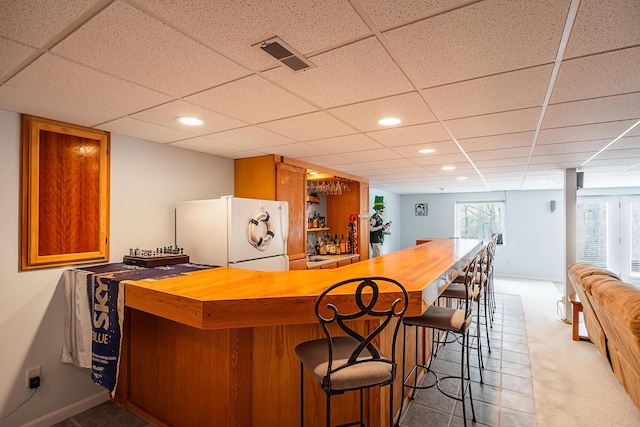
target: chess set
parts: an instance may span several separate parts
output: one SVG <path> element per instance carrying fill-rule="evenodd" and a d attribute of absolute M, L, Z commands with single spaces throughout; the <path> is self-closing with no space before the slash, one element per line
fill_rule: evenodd
<path fill-rule="evenodd" d="M 168 247 L 158 248 L 154 250 L 148 250 L 136 248 L 129 248 L 129 255 L 125 255 L 123 258 L 123 263 L 131 265 L 135 265 L 143 267 L 154 267 L 168 265 L 181 264 L 189 262 L 189 256 L 183 253 L 184 248 L 169 246 Z"/>

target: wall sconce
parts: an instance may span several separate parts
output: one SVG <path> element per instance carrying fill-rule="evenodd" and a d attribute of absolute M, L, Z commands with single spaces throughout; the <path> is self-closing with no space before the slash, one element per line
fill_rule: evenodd
<path fill-rule="evenodd" d="M 556 208 L 556 202 L 555 200 L 551 200 L 550 203 L 550 210 L 551 212 L 555 212 Z"/>

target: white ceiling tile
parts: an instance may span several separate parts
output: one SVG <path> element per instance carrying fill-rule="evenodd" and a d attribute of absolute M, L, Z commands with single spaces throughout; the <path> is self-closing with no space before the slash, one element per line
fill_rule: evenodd
<path fill-rule="evenodd" d="M 544 100 L 552 70 L 552 65 L 537 67 L 475 79 L 424 90 L 425 98 L 439 118 L 445 120 L 532 107 L 541 106 Z"/>
<path fill-rule="evenodd" d="M 0 38 L 0 82 L 4 81 L 5 74 L 10 72 L 35 51 L 35 49 L 16 43 L 6 39 Z"/>
<path fill-rule="evenodd" d="M 563 61 L 553 91 L 550 102 L 553 104 L 563 102 L 621 94 L 640 91 L 640 47 L 636 47 L 607 53 Z"/>
<path fill-rule="evenodd" d="M 124 115 L 138 111 L 171 100 L 167 96 L 145 88 L 93 70 L 50 54 L 44 54 L 20 73 L 8 81 L 7 85 L 43 94 L 55 98 Z"/>
<path fill-rule="evenodd" d="M 170 143 L 171 146 L 192 150 L 215 155 L 222 155 L 240 151 L 240 150 L 244 151 L 244 148 L 240 149 L 235 145 L 225 143 L 208 137 L 199 136 L 192 138 L 186 139 Z"/>
<path fill-rule="evenodd" d="M 0 35 L 29 45 L 33 47 L 40 47 L 49 39 L 53 37 L 75 20 L 77 16 L 85 12 L 95 4 L 104 2 L 93 0 L 76 0 L 72 1 L 64 0 L 22 0 L 18 1 L 4 0 L 0 2 L 0 16 L 2 16 L 2 25 L 0 25 Z"/>
<path fill-rule="evenodd" d="M 298 158 L 314 156 L 327 154 L 326 152 L 316 147 L 310 146 L 309 144 L 301 143 L 292 143 L 292 144 L 270 147 L 273 154 L 280 155 L 292 158 Z"/>
<path fill-rule="evenodd" d="M 385 28 L 424 17 L 441 13 L 447 10 L 463 5 L 469 1 L 465 0 L 405 0 L 401 1 L 377 0 L 359 0 L 366 11 L 374 20 L 379 28 Z"/>
<path fill-rule="evenodd" d="M 169 127 L 187 132 L 191 134 L 203 135 L 224 130 L 246 126 L 247 124 L 238 120 L 217 113 L 192 104 L 184 101 L 177 100 L 131 115 L 131 117 L 141 120 Z M 182 116 L 197 117 L 203 120 L 204 124 L 200 126 L 194 126 L 184 125 L 175 119 Z"/>
<path fill-rule="evenodd" d="M 250 72 L 137 9 L 122 2 L 117 1 L 104 10 L 85 25 L 54 47 L 53 52 L 105 72 L 173 96 L 184 96 L 246 75 Z"/>
<path fill-rule="evenodd" d="M 445 123 L 457 139 L 478 137 L 492 135 L 512 133 L 535 130 L 540 113 L 541 108 L 531 108 L 527 109 L 519 110 L 451 120 L 445 122 Z"/>
<path fill-rule="evenodd" d="M 242 151 L 235 151 L 227 153 L 221 154 L 222 157 L 225 157 L 235 159 L 248 158 L 261 156 L 271 154 L 271 153 L 259 150 L 246 150 Z"/>
<path fill-rule="evenodd" d="M 295 73 L 281 67 L 265 72 L 264 76 L 294 92 L 305 94 L 305 98 L 324 108 L 334 107 L 387 96 L 409 91 L 414 89 L 402 72 L 381 45 L 375 38 L 371 37 L 315 56 L 309 59 L 318 67 Z"/>
<path fill-rule="evenodd" d="M 358 38 L 371 32 L 359 17 L 349 3 L 343 0 L 328 0 L 309 2 L 302 2 L 298 0 L 271 0 L 232 2 L 224 2 L 205 0 L 193 0 L 177 2 L 167 2 L 163 0 L 134 0 L 137 4 L 171 22 L 178 28 L 211 46 L 215 46 L 220 52 L 244 65 L 256 70 L 272 66 L 277 62 L 267 54 L 250 46 L 277 35 L 293 48 L 304 55 Z"/>
<path fill-rule="evenodd" d="M 478 168 L 481 171 L 487 168 L 505 167 L 516 166 L 526 166 L 528 161 L 528 157 L 522 157 L 520 158 L 507 158 L 488 160 L 481 160 L 474 163 Z"/>
<path fill-rule="evenodd" d="M 565 53 L 565 58 L 571 58 L 640 44 L 640 28 L 638 24 L 640 20 L 640 3 L 636 0 L 581 0 L 578 12 Z"/>
<path fill-rule="evenodd" d="M 417 164 L 407 159 L 393 159 L 391 160 L 368 161 L 357 163 L 355 163 L 349 160 L 350 164 L 341 165 L 341 170 L 350 171 L 356 172 L 360 170 L 373 169 L 378 169 L 401 168 L 417 166 L 415 165 Z"/>
<path fill-rule="evenodd" d="M 151 139 L 157 142 L 166 143 L 193 137 L 193 134 L 169 128 L 159 125 L 125 117 L 99 125 L 97 128 L 111 132 L 134 137 L 141 139 Z"/>
<path fill-rule="evenodd" d="M 619 150 L 634 149 L 640 147 L 640 136 L 635 136 L 631 137 L 625 137 L 620 139 L 613 145 L 608 149 L 613 150 Z"/>
<path fill-rule="evenodd" d="M 368 132 L 367 135 L 386 146 L 391 147 L 403 145 L 424 144 L 433 142 L 446 141 L 450 140 L 449 136 L 439 122 L 412 126 L 387 129 L 378 131 Z"/>
<path fill-rule="evenodd" d="M 640 119 L 640 92 L 630 94 L 620 95 L 588 100 L 549 105 L 546 112 L 542 125 L 543 128 L 550 128 L 572 126 L 597 122 L 607 122 L 615 120 L 628 119 Z"/>
<path fill-rule="evenodd" d="M 473 162 L 484 160 L 500 159 L 509 158 L 520 158 L 525 157 L 529 155 L 531 150 L 530 147 L 517 147 L 513 148 L 506 148 L 495 150 L 476 151 L 468 154 Z"/>
<path fill-rule="evenodd" d="M 588 140 L 609 138 L 614 139 L 634 124 L 634 120 L 620 121 L 580 125 L 576 126 L 554 128 L 552 129 L 541 129 L 537 142 L 538 145 L 547 144 L 551 144 L 567 142 L 575 142 L 584 140 Z"/>
<path fill-rule="evenodd" d="M 413 157 L 412 160 L 416 163 L 420 165 L 438 165 L 442 166 L 446 165 L 463 163 L 467 160 L 462 153 L 453 153 L 449 154 L 442 154 L 428 155 L 421 157 Z"/>
<path fill-rule="evenodd" d="M 410 76 L 417 81 L 421 89 L 462 80 L 553 62 L 556 56 L 569 6 L 569 0 L 548 0 L 515 2 L 507 0 L 487 0 L 384 33 L 390 43 L 392 51 L 398 55 L 401 65 L 406 66 Z"/>
<path fill-rule="evenodd" d="M 323 111 L 303 115 L 261 124 L 260 126 L 264 128 L 299 141 L 308 141 L 351 134 L 355 134 L 355 130 L 332 117 Z"/>
<path fill-rule="evenodd" d="M 290 144 L 296 141 L 286 137 L 269 131 L 256 126 L 251 126 L 247 127 L 234 129 L 213 134 L 210 137 L 220 141 L 246 148 L 253 149 L 267 149 L 272 146 Z"/>
<path fill-rule="evenodd" d="M 592 141 L 584 141 L 568 143 L 536 145 L 534 152 L 534 155 L 548 155 L 572 153 L 580 152 L 581 153 L 594 153 L 605 147 L 611 140 L 594 140 Z"/>
<path fill-rule="evenodd" d="M 345 158 L 340 155 L 334 154 L 330 154 L 328 155 L 324 155 L 305 157 L 300 160 L 302 160 L 319 166 L 334 167 L 351 163 L 350 160 Z"/>
<path fill-rule="evenodd" d="M 393 147 L 393 151 L 402 155 L 408 158 L 421 158 L 446 154 L 460 153 L 460 150 L 456 144 L 452 141 L 445 141 L 441 142 L 437 142 L 431 143 L 399 146 Z M 421 153 L 418 151 L 423 149 L 432 149 L 436 151 L 432 153 Z"/>
<path fill-rule="evenodd" d="M 211 110 L 222 112 L 225 114 L 253 124 L 316 111 L 315 107 L 289 92 L 271 83 L 256 74 L 195 94 L 184 99 Z"/>
<path fill-rule="evenodd" d="M 308 145 L 316 147 L 330 153 L 337 153 L 358 152 L 378 149 L 384 146 L 361 134 L 353 134 L 355 135 L 350 135 L 312 141 L 305 143 Z"/>
<path fill-rule="evenodd" d="M 546 155 L 534 155 L 531 160 L 531 164 L 542 164 L 555 165 L 561 168 L 567 168 L 578 167 L 579 165 L 590 157 L 589 153 L 562 153 L 564 154 Z"/>
<path fill-rule="evenodd" d="M 335 115 L 359 130 L 364 132 L 389 128 L 385 126 L 377 123 L 380 119 L 388 117 L 394 117 L 401 120 L 400 126 L 408 126 L 428 122 L 435 122 L 436 118 L 425 103 L 421 96 L 415 92 L 408 93 L 345 106 L 329 110 L 330 113 Z"/>
<path fill-rule="evenodd" d="M 522 132 L 520 133 L 515 133 L 482 137 L 463 139 L 458 139 L 458 141 L 465 151 L 469 153 L 476 151 L 494 150 L 517 147 L 530 147 L 536 132 Z"/>
<path fill-rule="evenodd" d="M 402 157 L 393 151 L 386 148 L 381 149 L 369 150 L 353 153 L 344 152 L 340 154 L 344 157 L 354 162 L 367 162 L 383 160 L 388 159 L 398 159 Z"/>
<path fill-rule="evenodd" d="M 90 127 L 103 122 L 117 118 L 116 114 L 86 105 L 80 105 L 66 100 L 54 98 L 43 94 L 5 85 L 0 86 L 0 109 L 13 111 L 80 125 Z"/>

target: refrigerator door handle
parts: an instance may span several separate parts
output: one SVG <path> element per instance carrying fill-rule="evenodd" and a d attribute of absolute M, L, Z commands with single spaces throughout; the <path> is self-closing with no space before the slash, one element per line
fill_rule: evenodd
<path fill-rule="evenodd" d="M 287 245 L 289 222 L 289 217 L 288 204 L 285 200 L 280 207 L 281 211 L 280 219 L 281 221 L 282 238 L 284 247 L 284 255 L 288 254 L 287 253 Z"/>

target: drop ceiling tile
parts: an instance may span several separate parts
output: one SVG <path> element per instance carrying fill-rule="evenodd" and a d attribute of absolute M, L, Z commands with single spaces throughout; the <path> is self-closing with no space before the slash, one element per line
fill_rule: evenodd
<path fill-rule="evenodd" d="M 539 106 L 543 104 L 552 70 L 552 65 L 545 65 L 491 76 L 437 87 L 423 91 L 426 100 L 439 118 L 445 120 L 486 114 Z"/>
<path fill-rule="evenodd" d="M 383 148 L 383 146 L 364 135 L 360 134 L 353 134 L 355 135 L 350 135 L 312 141 L 307 142 L 306 144 L 323 150 L 327 152 L 337 154 L 351 152 L 358 152 Z"/>
<path fill-rule="evenodd" d="M 0 38 L 0 82 L 3 82 L 5 74 L 9 73 L 30 55 L 35 52 L 35 49 L 13 42 L 9 40 Z"/>
<path fill-rule="evenodd" d="M 434 142 L 448 141 L 451 139 L 440 123 L 430 123 L 426 124 L 387 129 L 378 131 L 368 132 L 367 135 L 386 146 L 391 147 L 404 145 L 423 144 Z"/>
<path fill-rule="evenodd" d="M 145 88 L 71 62 L 51 54 L 44 54 L 20 73 L 8 81 L 7 85 L 38 93 L 55 98 L 124 115 L 138 111 L 171 100 L 167 96 Z"/>
<path fill-rule="evenodd" d="M 453 166 L 456 168 L 452 170 L 442 170 L 443 163 L 423 164 L 422 166 L 427 170 L 441 177 L 454 177 L 463 174 L 475 173 L 473 168 L 471 164 L 463 158 L 457 157 L 455 158 L 462 161 L 458 162 L 449 162 L 445 164 L 448 166 Z"/>
<path fill-rule="evenodd" d="M 385 160 L 398 159 L 402 157 L 393 151 L 389 149 L 385 148 L 370 150 L 366 150 L 358 152 L 349 152 L 341 153 L 342 156 L 354 162 L 365 162 Z"/>
<path fill-rule="evenodd" d="M 508 158 L 488 160 L 481 160 L 474 163 L 479 170 L 482 171 L 488 168 L 505 167 L 514 167 L 512 166 L 524 167 L 528 164 L 528 157 L 522 157 L 520 158 Z"/>
<path fill-rule="evenodd" d="M 563 61 L 550 100 L 551 104 L 634 92 L 640 92 L 640 47 L 636 47 L 607 53 Z"/>
<path fill-rule="evenodd" d="M 468 0 L 406 0 L 399 2 L 391 2 L 387 0 L 361 0 L 360 2 L 364 7 L 365 11 L 372 17 L 379 28 L 385 28 L 416 20 L 420 18 L 436 15 L 468 3 Z"/>
<path fill-rule="evenodd" d="M 640 20 L 640 3 L 636 0 L 581 0 L 578 12 L 564 56 L 566 59 L 640 44 L 640 30 L 638 24 Z"/>
<path fill-rule="evenodd" d="M 457 139 L 464 138 L 469 138 L 501 134 L 516 133 L 535 130 L 540 113 L 541 108 L 531 108 L 527 109 L 485 115 L 445 121 L 445 124 Z"/>
<path fill-rule="evenodd" d="M 279 119 L 290 116 L 303 114 L 318 110 L 317 108 L 291 93 L 271 83 L 258 75 L 252 75 L 199 93 L 185 98 L 188 101 L 214 111 L 221 112 L 225 114 L 253 124 Z"/>
<path fill-rule="evenodd" d="M 221 154 L 222 157 L 228 157 L 226 158 L 236 159 L 256 157 L 270 154 L 271 153 L 259 150 L 245 150 L 241 151 L 235 151 L 227 153 Z"/>
<path fill-rule="evenodd" d="M 575 142 L 584 140 L 588 140 L 609 138 L 613 139 L 620 135 L 629 128 L 636 122 L 632 120 L 625 121 L 617 121 L 582 125 L 549 129 L 542 129 L 539 134 L 537 145 L 562 143 L 563 142 Z"/>
<path fill-rule="evenodd" d="M 253 149 L 268 149 L 272 146 L 276 146 L 294 143 L 295 141 L 286 137 L 269 131 L 256 126 L 249 126 L 242 128 L 235 129 L 213 134 L 210 137 L 220 141 L 246 148 Z"/>
<path fill-rule="evenodd" d="M 405 168 L 417 166 L 415 163 L 407 159 L 401 159 L 372 161 L 367 161 L 363 162 L 346 164 L 341 166 L 341 170 L 356 172 L 360 170 L 375 169 Z"/>
<path fill-rule="evenodd" d="M 321 155 L 327 154 L 326 152 L 316 147 L 310 146 L 309 144 L 301 143 L 294 143 L 290 144 L 270 147 L 269 152 L 278 155 L 280 155 L 292 158 L 297 158 Z"/>
<path fill-rule="evenodd" d="M 469 153 L 476 151 L 493 150 L 497 150 L 506 148 L 523 147 L 530 147 L 536 132 L 530 131 L 532 132 L 526 132 L 506 134 L 464 139 L 458 139 L 458 141 L 465 151 Z"/>
<path fill-rule="evenodd" d="M 635 148 L 640 147 L 640 136 L 634 136 L 632 137 L 625 137 L 620 139 L 613 145 L 608 149 L 613 150 L 622 150 L 631 149 Z M 608 143 L 612 141 L 608 141 Z"/>
<path fill-rule="evenodd" d="M 208 137 L 199 136 L 192 138 L 186 139 L 170 143 L 171 146 L 205 153 L 215 155 L 222 155 L 239 151 L 244 149 L 234 145 L 225 143 Z"/>
<path fill-rule="evenodd" d="M 91 20 L 53 48 L 54 53 L 152 89 L 175 96 L 183 96 L 247 75 L 249 71 L 137 9 L 119 1 L 112 4 Z"/>
<path fill-rule="evenodd" d="M 420 89 L 536 65 L 554 62 L 569 7 L 569 0 L 553 0 L 516 2 L 505 0 L 488 0 L 462 8 L 384 33 L 390 44 L 392 51 L 409 74 L 418 84 Z"/>
<path fill-rule="evenodd" d="M 594 140 L 590 141 L 584 141 L 567 143 L 553 144 L 536 145 L 534 152 L 534 155 L 548 155 L 572 153 L 589 153 L 588 156 L 598 151 L 611 142 L 611 140 Z"/>
<path fill-rule="evenodd" d="M 177 100 L 154 107 L 132 115 L 130 117 L 187 132 L 191 134 L 203 135 L 224 130 L 246 126 L 247 124 L 238 120 L 217 113 L 184 101 Z M 182 116 L 198 117 L 203 120 L 204 124 L 200 126 L 192 126 L 184 125 L 175 119 Z"/>
<path fill-rule="evenodd" d="M 303 72 L 293 73 L 289 70 L 281 67 L 264 72 L 265 77 L 295 93 L 301 93 L 311 102 L 324 108 L 329 108 L 387 96 L 410 91 L 414 89 L 404 75 L 379 42 L 375 38 L 371 37 L 309 58 L 317 67 Z"/>
<path fill-rule="evenodd" d="M 408 126 L 412 125 L 433 122 L 437 121 L 435 117 L 420 95 L 416 92 L 412 92 L 403 94 L 350 105 L 329 110 L 330 113 L 335 115 L 352 126 L 363 132 L 384 129 L 389 127 L 378 124 L 378 120 L 387 117 L 393 117 L 401 119 L 401 124 L 398 126 Z"/>
<path fill-rule="evenodd" d="M 97 124 L 114 119 L 118 116 L 114 113 L 83 105 L 79 105 L 72 102 L 51 97 L 19 88 L 4 85 L 0 87 L 0 109 L 3 109 L 37 116 L 74 124 L 91 127 Z"/>
<path fill-rule="evenodd" d="M 160 143 L 167 143 L 188 138 L 194 137 L 194 134 L 169 128 L 159 125 L 138 120 L 131 118 L 125 117 L 96 126 L 97 128 L 111 132 Z"/>
<path fill-rule="evenodd" d="M 460 153 L 460 150 L 456 144 L 452 141 L 445 141 L 443 142 L 438 142 L 423 144 L 397 146 L 393 147 L 393 151 L 407 158 L 422 158 L 439 155 Z M 431 153 L 421 153 L 418 151 L 423 149 L 432 149 L 437 151 Z"/>
<path fill-rule="evenodd" d="M 525 157 L 529 155 L 531 150 L 530 147 L 516 147 L 514 148 L 505 148 L 497 150 L 492 150 L 476 151 L 468 154 L 473 162 L 484 160 L 498 159 L 509 158 L 518 158 Z"/>
<path fill-rule="evenodd" d="M 617 120 L 636 119 L 640 119 L 640 92 L 628 94 L 606 97 L 602 98 L 549 105 L 542 124 L 542 128 L 550 128 L 571 126 L 601 122 L 607 122 Z"/>
<path fill-rule="evenodd" d="M 437 165 L 441 166 L 455 164 L 460 164 L 466 162 L 466 157 L 461 153 L 453 153 L 451 154 L 444 154 L 428 155 L 421 157 L 414 157 L 410 159 L 416 163 L 416 164 L 424 166 L 427 165 Z"/>
<path fill-rule="evenodd" d="M 254 70 L 272 66 L 277 63 L 272 57 L 258 49 L 250 46 L 277 35 L 293 48 L 304 55 L 358 38 L 370 33 L 369 29 L 359 17 L 348 2 L 341 0 L 326 0 L 315 2 L 302 2 L 298 0 L 272 0 L 233 2 L 224 2 L 205 0 L 191 0 L 188 7 L 184 7 L 184 2 L 167 2 L 163 0 L 134 0 L 142 7 L 170 22 L 176 27 L 215 48 L 228 57 Z"/>
<path fill-rule="evenodd" d="M 0 25 L 0 35 L 7 38 L 36 47 L 40 47 L 49 39 L 61 32 L 64 28 L 75 20 L 77 16 L 89 10 L 94 4 L 103 3 L 103 1 L 89 0 L 50 0 L 46 1 L 38 0 L 30 0 L 10 1 L 0 1 L 0 16 L 2 16 L 2 25 Z"/>
<path fill-rule="evenodd" d="M 563 153 L 565 154 L 545 155 L 534 155 L 531 160 L 531 164 L 542 164 L 555 165 L 562 168 L 573 167 L 578 167 L 579 165 L 590 157 L 590 153 Z"/>
<path fill-rule="evenodd" d="M 345 135 L 354 134 L 355 130 L 332 117 L 328 114 L 324 112 L 315 112 L 299 116 L 279 120 L 261 124 L 260 126 L 264 128 L 298 141 L 308 141 Z"/>
<path fill-rule="evenodd" d="M 350 160 L 345 158 L 340 155 L 334 154 L 326 155 L 304 157 L 300 159 L 304 161 L 320 166 L 333 167 L 337 167 L 343 165 L 350 164 L 351 162 Z"/>

